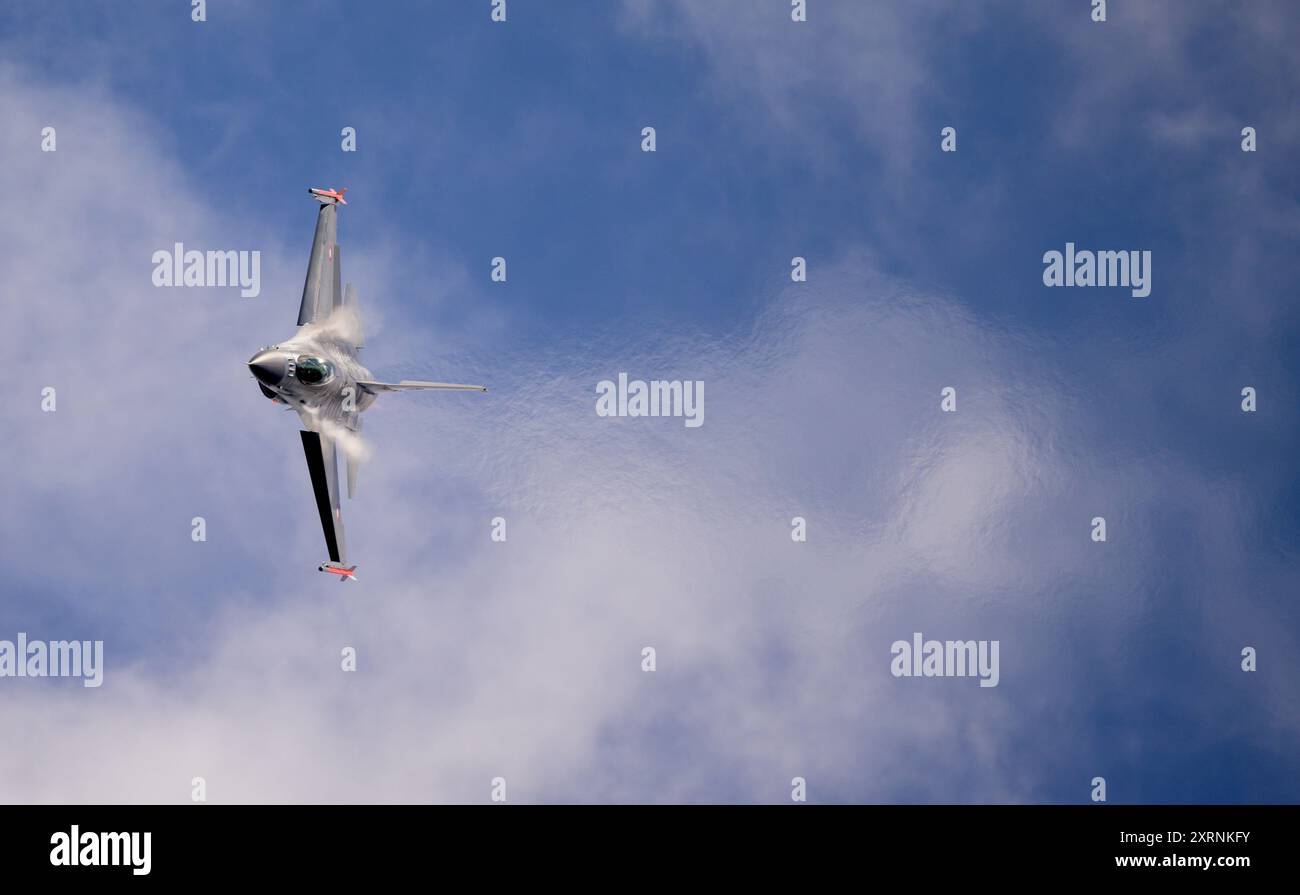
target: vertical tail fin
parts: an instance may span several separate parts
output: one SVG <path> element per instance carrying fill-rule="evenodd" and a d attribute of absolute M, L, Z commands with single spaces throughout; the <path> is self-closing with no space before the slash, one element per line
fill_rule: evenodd
<path fill-rule="evenodd" d="M 359 348 L 364 347 L 364 338 L 360 311 L 355 286 L 351 283 L 347 283 L 343 291 L 343 307 L 349 310 L 353 317 L 352 324 L 355 329 L 354 347 Z"/>

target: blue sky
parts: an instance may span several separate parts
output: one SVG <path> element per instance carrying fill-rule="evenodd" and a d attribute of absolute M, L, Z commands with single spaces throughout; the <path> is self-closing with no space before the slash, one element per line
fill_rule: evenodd
<path fill-rule="evenodd" d="M 6 258 L 4 340 L 16 396 L 0 414 L 11 461 L 1 526 L 10 583 L 0 601 L 0 636 L 103 637 L 110 659 L 102 689 L 7 679 L 9 721 L 32 730 L 30 745 L 0 764 L 0 799 L 186 801 L 196 773 L 225 801 L 481 801 L 499 773 L 522 801 L 787 801 L 791 776 L 807 777 L 812 801 L 1087 802 L 1091 777 L 1106 776 L 1111 802 L 1297 801 L 1300 718 L 1297 582 L 1297 176 L 1300 15 L 1286 3 L 1111 2 L 1107 23 L 1090 22 L 1088 2 L 810 3 L 807 23 L 791 23 L 786 2 L 509 2 L 507 23 L 491 23 L 488 3 L 246 3 L 212 0 L 205 23 L 190 22 L 188 4 L 7 4 L 0 16 Z M 291 332 L 313 223 L 306 186 L 349 186 L 340 226 L 345 278 L 358 284 L 377 375 L 488 382 L 489 396 L 386 396 L 366 422 L 376 454 L 345 513 L 363 584 L 349 591 L 318 580 L 319 536 L 293 423 L 261 400 L 242 366 L 251 352 Z M 889 644 L 918 630 L 939 638 L 1001 640 L 1001 685 L 891 678 Z M 262 251 L 263 294 L 151 288 L 149 255 L 173 244 Z M 619 373 L 706 382 L 706 425 L 595 417 L 594 384 Z M 1043 287 L 1042 254 L 1065 246 L 1152 251 L 1153 293 Z M 59 778 L 57 758 L 80 743 L 102 764 Z M 341 643 L 364 657 L 355 677 L 336 670 Z M 790 542 L 791 516 L 809 518 L 809 543 Z M 60 388 L 57 414 L 38 412 L 44 386 Z M 958 414 L 938 412 L 942 387 L 958 388 Z M 790 283 L 791 256 L 808 258 L 809 282 Z M 1092 516 L 1108 518 L 1108 543 L 1088 540 Z M 38 152 L 44 125 L 58 127 L 58 152 Z M 486 537 L 495 515 L 511 525 L 506 545 Z M 209 541 L 188 540 L 191 516 L 208 519 Z M 644 645 L 659 648 L 660 671 L 639 670 Z M 1241 387 L 1259 390 L 1259 412 L 1241 413 Z M 958 129 L 958 152 L 938 151 L 943 126 Z M 495 255 L 508 259 L 508 283 L 488 281 Z M 1244 645 L 1260 651 L 1259 671 L 1239 670 Z M 356 127 L 358 152 L 340 152 L 341 127 Z M 1258 152 L 1239 150 L 1243 126 L 1258 129 Z M 657 128 L 658 152 L 639 151 L 645 125 Z"/>

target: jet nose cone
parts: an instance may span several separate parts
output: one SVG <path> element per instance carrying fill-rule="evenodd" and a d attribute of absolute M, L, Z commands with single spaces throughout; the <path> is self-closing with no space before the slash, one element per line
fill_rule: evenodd
<path fill-rule="evenodd" d="M 253 356 L 248 363 L 249 368 L 258 381 L 270 387 L 278 386 L 285 376 L 287 371 L 287 366 L 284 354 L 271 350 L 265 350 Z"/>

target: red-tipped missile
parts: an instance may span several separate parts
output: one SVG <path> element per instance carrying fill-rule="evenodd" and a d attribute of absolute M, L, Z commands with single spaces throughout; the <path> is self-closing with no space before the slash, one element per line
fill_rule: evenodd
<path fill-rule="evenodd" d="M 348 204 L 343 195 L 348 191 L 347 188 L 333 189 L 328 190 L 315 188 L 309 188 L 309 192 L 315 196 L 323 198 L 332 199 L 339 203 L 344 205 Z"/>
<path fill-rule="evenodd" d="M 356 565 L 345 567 L 330 562 L 320 565 L 317 570 L 340 576 L 340 583 L 347 580 L 357 581 L 355 574 Z"/>

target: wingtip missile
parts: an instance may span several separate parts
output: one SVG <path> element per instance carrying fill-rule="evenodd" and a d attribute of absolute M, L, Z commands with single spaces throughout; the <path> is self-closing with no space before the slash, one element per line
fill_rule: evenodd
<path fill-rule="evenodd" d="M 346 567 L 330 562 L 321 564 L 317 570 L 339 576 L 340 583 L 347 580 L 356 581 L 355 571 L 356 565 Z"/>
<path fill-rule="evenodd" d="M 318 201 L 331 200 L 340 204 L 347 205 L 344 195 L 348 190 L 347 188 L 331 189 L 309 188 L 309 193 L 318 199 Z"/>

